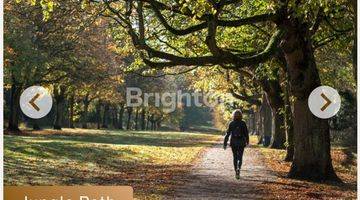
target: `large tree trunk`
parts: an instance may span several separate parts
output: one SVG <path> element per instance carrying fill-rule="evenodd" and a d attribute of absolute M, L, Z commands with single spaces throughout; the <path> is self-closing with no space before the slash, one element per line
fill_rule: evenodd
<path fill-rule="evenodd" d="M 286 138 L 284 126 L 284 114 L 282 110 L 280 110 L 284 108 L 284 102 L 281 96 L 282 90 L 280 85 L 279 80 L 271 80 L 263 83 L 263 88 L 266 94 L 267 99 L 274 117 L 274 122 L 275 129 L 272 133 L 271 141 L 269 147 L 272 148 L 280 149 L 281 148 L 285 148 L 285 144 Z"/>
<path fill-rule="evenodd" d="M 8 124 L 8 128 L 7 128 L 9 131 L 18 132 L 20 131 L 19 126 L 19 121 L 20 107 L 19 103 L 21 92 L 21 87 L 13 83 L 11 86 L 10 106 L 10 112 Z"/>
<path fill-rule="evenodd" d="M 128 116 L 126 129 L 129 130 L 131 129 L 131 119 L 133 108 L 132 107 L 128 107 L 127 109 L 128 113 Z"/>
<path fill-rule="evenodd" d="M 311 91 L 320 85 L 320 80 L 315 61 L 314 54 L 311 44 L 311 38 L 308 32 L 308 27 L 304 27 L 305 25 L 300 23 L 295 20 L 284 20 L 283 27 L 287 29 L 286 34 L 282 42 L 282 49 L 284 52 L 288 68 L 292 93 L 295 97 L 294 108 L 294 156 L 292 165 L 289 173 L 289 177 L 295 178 L 315 180 L 339 180 L 332 166 L 330 151 L 330 137 L 328 120 L 316 118 L 309 109 L 307 100 Z"/>
<path fill-rule="evenodd" d="M 118 128 L 122 130 L 123 128 L 123 117 L 125 109 L 125 108 L 124 104 L 121 104 L 120 107 L 119 113 Z"/>
<path fill-rule="evenodd" d="M 65 86 L 58 86 L 60 87 L 55 87 L 54 91 L 55 107 L 55 113 L 56 111 L 55 118 L 53 128 L 57 130 L 61 130 L 62 129 L 62 125 L 64 114 L 65 93 Z"/>
<path fill-rule="evenodd" d="M 293 117 L 292 108 L 289 95 L 290 91 L 289 83 L 288 80 L 288 76 L 286 76 L 286 82 L 284 90 L 285 111 L 285 121 L 286 141 L 287 144 L 286 149 L 286 155 L 284 160 L 288 162 L 293 161 L 294 151 L 294 136 L 293 121 Z"/>
<path fill-rule="evenodd" d="M 269 148 L 283 149 L 285 148 L 285 146 L 286 136 L 284 126 L 285 126 L 284 121 L 285 120 L 284 115 L 282 111 L 276 111 L 275 115 L 274 113 L 275 123 L 274 122 L 275 129 L 273 133 L 272 131 L 272 136 Z"/>
<path fill-rule="evenodd" d="M 284 111 L 286 112 L 286 138 L 287 142 L 286 151 L 286 155 L 284 160 L 288 162 L 293 161 L 294 151 L 294 134 L 293 123 L 292 119 L 291 114 L 288 110 Z"/>

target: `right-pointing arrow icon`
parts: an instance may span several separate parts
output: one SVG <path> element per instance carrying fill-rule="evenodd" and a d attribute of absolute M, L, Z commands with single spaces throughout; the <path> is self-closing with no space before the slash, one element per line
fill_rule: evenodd
<path fill-rule="evenodd" d="M 316 88 L 310 93 L 310 94 L 308 98 L 308 106 L 313 115 L 314 115 L 319 118 L 323 119 L 327 119 L 332 117 L 337 114 L 337 113 L 340 109 L 341 105 L 341 98 L 337 91 L 337 90 L 328 86 L 320 86 Z"/>
<path fill-rule="evenodd" d="M 332 103 L 330 99 L 323 93 L 321 93 L 321 97 L 327 102 L 321 107 L 321 111 L 327 110 L 325 109 Z"/>

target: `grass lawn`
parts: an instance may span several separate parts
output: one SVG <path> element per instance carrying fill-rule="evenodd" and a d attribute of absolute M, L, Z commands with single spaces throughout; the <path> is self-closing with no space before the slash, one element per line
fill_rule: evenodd
<path fill-rule="evenodd" d="M 277 199 L 356 199 L 357 173 L 357 161 L 356 148 L 333 147 L 331 151 L 333 164 L 335 170 L 337 174 L 342 180 L 344 184 L 332 183 L 317 183 L 286 178 L 286 176 L 292 163 L 283 161 L 286 154 L 286 150 L 271 149 L 258 146 L 260 151 L 264 156 L 265 164 L 278 175 L 278 179 L 273 182 L 265 184 L 264 186 L 272 196 L 268 198 Z"/>
<path fill-rule="evenodd" d="M 178 132 L 117 131 L 77 129 L 65 129 L 61 131 L 46 130 L 30 132 L 25 136 L 4 135 L 4 142 L 4 185 L 129 185 L 133 186 L 136 198 L 145 199 L 157 199 L 170 192 L 175 183 L 174 177 L 187 171 L 194 163 L 204 148 L 212 145 L 218 141 L 220 135 L 214 134 Z"/>

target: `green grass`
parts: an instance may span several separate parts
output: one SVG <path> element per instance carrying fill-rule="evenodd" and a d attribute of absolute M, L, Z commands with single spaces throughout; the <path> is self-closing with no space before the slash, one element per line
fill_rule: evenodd
<path fill-rule="evenodd" d="M 204 148 L 212 145 L 219 139 L 219 135 L 213 134 L 180 132 L 112 131 L 76 129 L 66 129 L 62 131 L 52 131 L 48 130 L 37 132 L 33 132 L 27 136 L 20 136 L 4 135 L 5 149 L 4 153 L 5 185 L 130 185 L 134 187 L 135 196 L 142 198 L 149 196 L 153 198 L 159 198 L 175 184 L 173 177 L 186 172 L 196 159 Z"/>

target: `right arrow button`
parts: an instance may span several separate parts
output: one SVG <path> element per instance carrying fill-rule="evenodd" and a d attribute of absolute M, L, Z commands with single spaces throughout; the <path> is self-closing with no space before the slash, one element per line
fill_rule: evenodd
<path fill-rule="evenodd" d="M 327 110 L 325 109 L 332 103 L 330 99 L 323 93 L 321 93 L 321 97 L 327 102 L 321 107 L 321 111 Z"/>
<path fill-rule="evenodd" d="M 308 99 L 308 105 L 310 110 L 315 116 L 319 118 L 326 119 L 333 117 L 339 111 L 341 104 L 341 100 L 340 96 L 337 91 L 333 88 L 328 86 L 321 86 L 316 88 L 311 92 L 311 93 Z"/>

